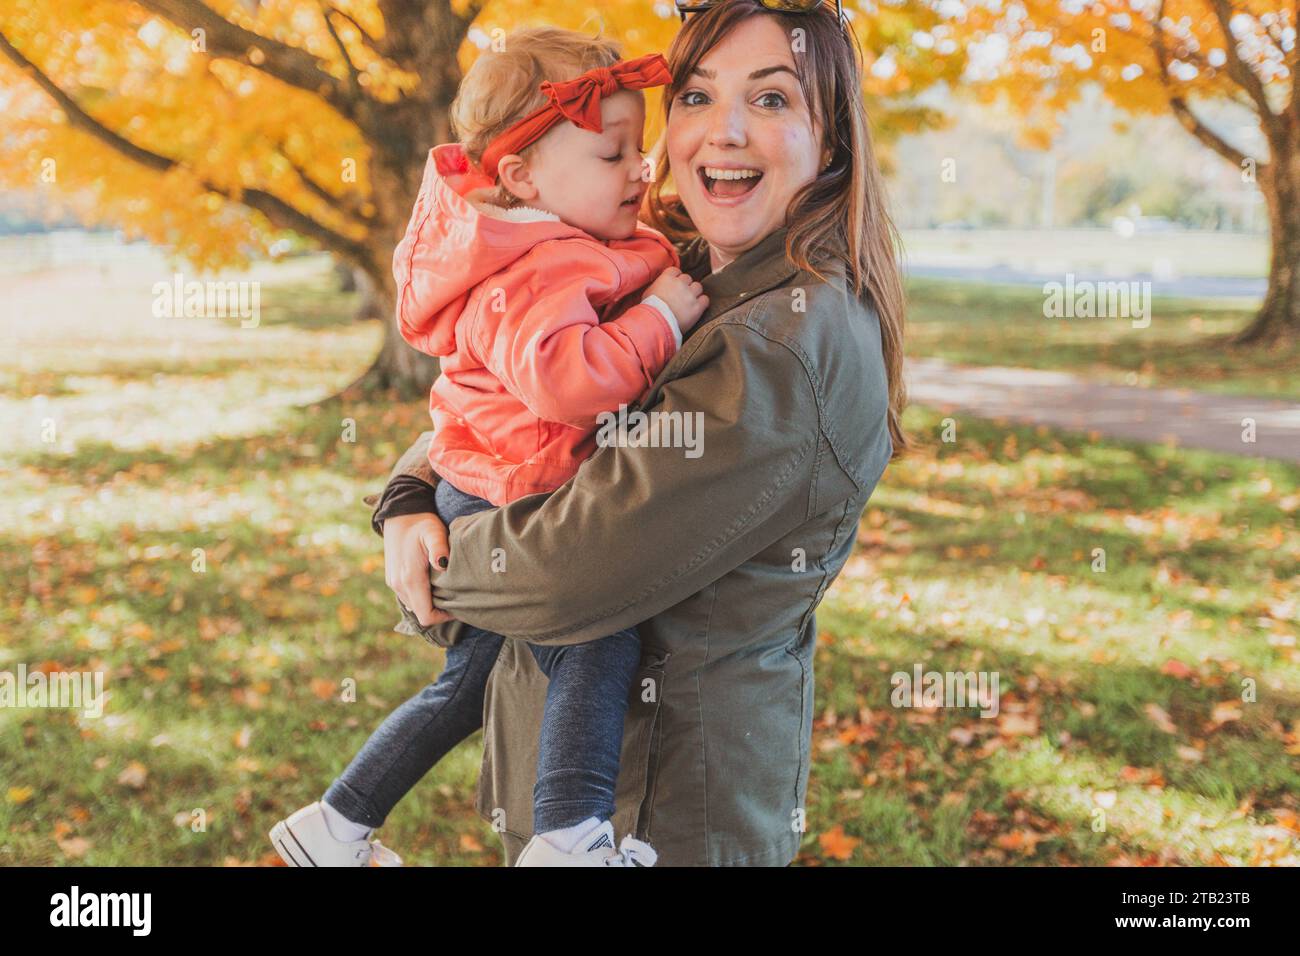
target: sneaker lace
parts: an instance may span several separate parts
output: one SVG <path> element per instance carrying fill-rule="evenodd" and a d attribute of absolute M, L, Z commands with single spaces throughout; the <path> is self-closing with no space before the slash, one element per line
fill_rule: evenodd
<path fill-rule="evenodd" d="M 358 848 L 355 859 L 364 860 L 363 865 L 382 867 L 399 867 L 403 866 L 400 856 L 392 850 L 386 847 L 377 840 L 372 840 L 363 846 Z"/>
<path fill-rule="evenodd" d="M 634 839 L 629 835 L 624 837 L 619 846 L 617 853 L 613 854 L 605 861 L 605 865 L 626 867 L 639 866 L 653 867 L 657 859 L 657 853 L 648 843 Z"/>

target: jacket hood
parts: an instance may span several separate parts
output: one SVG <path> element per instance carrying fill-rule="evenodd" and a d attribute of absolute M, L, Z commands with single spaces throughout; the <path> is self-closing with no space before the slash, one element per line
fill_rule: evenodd
<path fill-rule="evenodd" d="M 454 329 L 472 290 L 490 276 L 505 269 L 542 241 L 587 235 L 545 211 L 524 207 L 509 209 L 489 204 L 485 199 L 495 183 L 470 162 L 461 144 L 444 144 L 430 150 L 420 190 L 405 235 L 395 250 L 393 266 L 397 289 L 397 316 L 402 335 L 412 346 L 430 355 L 451 355 L 455 347 Z"/>

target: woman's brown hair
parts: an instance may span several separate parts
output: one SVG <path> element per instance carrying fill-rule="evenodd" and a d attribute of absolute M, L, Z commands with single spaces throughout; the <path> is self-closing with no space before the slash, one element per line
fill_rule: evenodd
<path fill-rule="evenodd" d="M 802 49 L 793 53 L 800 82 L 808 106 L 821 121 L 831 157 L 829 165 L 795 195 L 788 210 L 786 252 L 792 263 L 825 280 L 816 265 L 830 256 L 843 261 L 855 295 L 876 310 L 880 324 L 883 356 L 889 384 L 888 426 L 896 458 L 910 446 L 900 420 L 907 398 L 903 378 L 904 296 L 896 249 L 898 234 L 887 207 L 883 179 L 875 156 L 862 94 L 861 48 L 849 28 L 840 24 L 833 8 L 825 5 L 809 13 L 783 13 L 762 7 L 756 0 L 729 0 L 688 18 L 666 55 L 673 77 L 663 96 L 665 120 L 696 66 L 737 25 L 755 16 L 774 16 L 790 36 L 802 39 Z M 682 242 L 698 234 L 680 202 L 668 202 L 661 193 L 669 170 L 664 150 L 651 188 L 648 209 L 650 221 L 669 237 Z"/>

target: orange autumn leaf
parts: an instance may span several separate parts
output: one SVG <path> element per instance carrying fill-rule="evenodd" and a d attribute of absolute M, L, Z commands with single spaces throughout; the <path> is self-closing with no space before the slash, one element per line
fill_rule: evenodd
<path fill-rule="evenodd" d="M 346 633 L 351 633 L 357 630 L 360 620 L 360 613 L 354 606 L 346 602 L 344 602 L 337 607 L 337 616 L 341 629 Z"/>
<path fill-rule="evenodd" d="M 861 840 L 845 834 L 841 825 L 837 824 L 835 827 L 819 836 L 819 842 L 822 852 L 830 858 L 841 861 L 848 861 L 853 855 L 855 848 L 861 844 Z"/>
<path fill-rule="evenodd" d="M 1046 838 L 1046 835 L 1027 830 L 1018 830 L 998 836 L 995 842 L 999 848 L 1011 851 L 1018 851 L 1027 855 L 1032 854 L 1036 848 L 1037 844 Z"/>
<path fill-rule="evenodd" d="M 1279 825 L 1295 833 L 1300 834 L 1300 814 L 1288 809 L 1279 809 L 1274 812 L 1274 817 Z"/>
<path fill-rule="evenodd" d="M 1184 679 L 1194 674 L 1193 669 L 1184 663 L 1175 659 L 1170 659 L 1165 662 L 1160 669 L 1161 673 L 1181 679 Z"/>

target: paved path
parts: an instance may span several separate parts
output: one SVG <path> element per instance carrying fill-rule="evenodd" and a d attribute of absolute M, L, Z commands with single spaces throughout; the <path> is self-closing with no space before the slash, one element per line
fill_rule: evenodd
<path fill-rule="evenodd" d="M 1184 389 L 1144 388 L 1091 382 L 1066 373 L 1015 368 L 955 366 L 936 359 L 910 359 L 907 364 L 911 401 L 938 408 L 967 411 L 979 417 L 1045 425 L 1076 431 L 1095 431 L 1107 437 L 1156 443 L 1173 440 L 1178 445 L 1234 454 L 1300 462 L 1300 404 L 1280 400 L 1223 395 Z M 1243 418 L 1255 420 L 1255 443 L 1243 442 Z"/>

